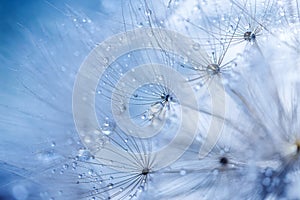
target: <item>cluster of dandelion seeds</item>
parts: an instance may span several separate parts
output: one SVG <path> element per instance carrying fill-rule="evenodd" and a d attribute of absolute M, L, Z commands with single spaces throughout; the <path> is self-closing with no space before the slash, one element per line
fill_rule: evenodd
<path fill-rule="evenodd" d="M 0 199 L 24 200 L 29 199 L 206 199 L 210 200 L 229 199 L 300 199 L 300 127 L 298 117 L 300 113 L 299 53 L 300 13 L 298 0 L 158 0 L 122 0 L 115 2 L 107 0 L 86 3 L 64 1 L 54 2 L 46 0 L 35 4 L 29 3 L 22 8 L 14 8 L 17 14 L 13 20 L 3 20 L 3 27 L 8 27 L 8 33 L 3 33 L 3 43 L 0 47 L 1 72 L 0 77 L 0 125 Z M 3 8 L 16 7 L 13 3 L 3 3 Z M 15 41 L 9 41 L 11 33 L 15 34 Z M 25 10 L 36 9 L 31 15 Z M 30 20 L 25 18 L 36 17 Z"/>

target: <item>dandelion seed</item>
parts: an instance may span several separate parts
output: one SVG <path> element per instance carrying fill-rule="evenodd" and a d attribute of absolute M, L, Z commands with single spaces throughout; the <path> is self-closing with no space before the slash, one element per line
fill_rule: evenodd
<path fill-rule="evenodd" d="M 244 144 L 246 138 L 240 137 L 233 140 L 228 138 L 228 140 L 224 139 L 223 138 L 227 137 L 223 135 L 223 137 L 206 157 L 198 160 L 196 151 L 192 150 L 198 145 L 192 146 L 180 160 L 161 172 L 166 182 L 153 181 L 158 186 L 153 190 L 156 190 L 156 198 L 161 198 L 176 199 L 177 196 L 184 199 L 190 199 L 200 197 L 204 199 L 212 199 L 210 198 L 221 199 L 226 198 L 226 196 L 230 196 L 231 191 L 234 190 L 236 198 L 246 197 L 250 198 L 251 194 L 251 190 L 255 189 L 254 181 L 248 180 L 252 175 L 251 169 L 252 167 L 251 160 L 252 152 L 250 149 L 250 144 L 246 144 L 245 151 L 241 152 L 239 151 L 240 145 Z M 238 192 L 234 188 L 240 188 L 240 184 L 246 186 Z M 185 173 L 182 177 L 175 174 L 181 173 L 182 169 Z M 233 134 L 230 138 L 234 138 Z M 190 191 L 187 193 L 183 192 L 185 191 Z M 175 185 L 172 188 L 171 185 Z"/>
<path fill-rule="evenodd" d="M 108 136 L 109 140 L 116 145 L 119 149 L 123 150 L 123 152 L 112 148 L 108 146 L 99 151 L 95 157 L 94 161 L 87 161 L 86 163 L 94 167 L 96 171 L 83 179 L 80 184 L 88 184 L 92 183 L 95 184 L 95 188 L 91 192 L 87 192 L 85 196 L 93 196 L 100 199 L 107 194 L 107 199 L 132 199 L 133 197 L 137 198 L 148 188 L 148 184 L 151 182 L 152 176 L 155 172 L 155 158 L 151 154 L 152 145 L 151 143 L 132 137 L 127 137 L 124 139 L 123 133 L 117 130 L 114 135 Z M 100 179 L 102 183 L 98 183 Z"/>
<path fill-rule="evenodd" d="M 256 34 L 251 32 L 252 31 L 248 31 L 244 33 L 244 38 L 245 40 L 250 42 L 254 42 L 256 38 Z"/>
<path fill-rule="evenodd" d="M 226 166 L 228 163 L 228 159 L 225 157 L 221 157 L 219 161 L 223 166 Z"/>

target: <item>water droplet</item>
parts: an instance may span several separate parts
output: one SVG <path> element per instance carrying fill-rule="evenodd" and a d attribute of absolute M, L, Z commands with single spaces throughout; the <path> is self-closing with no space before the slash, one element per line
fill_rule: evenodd
<path fill-rule="evenodd" d="M 186 176 L 186 170 L 182 170 L 184 169 L 180 170 L 180 175 L 184 176 L 185 174 Z"/>
<path fill-rule="evenodd" d="M 139 186 L 138 190 L 141 192 L 145 190 L 144 186 Z"/>
<path fill-rule="evenodd" d="M 111 47 L 111 45 L 109 45 L 106 47 L 106 51 L 110 51 Z"/>
<path fill-rule="evenodd" d="M 82 149 L 78 151 L 80 152 L 79 153 L 77 157 L 77 160 L 84 161 L 86 161 L 93 158 L 94 157 L 88 150 Z M 75 165 L 76 168 L 77 164 L 76 162 L 75 162 L 71 165 Z"/>
<path fill-rule="evenodd" d="M 213 76 L 220 73 L 221 70 L 219 65 L 217 64 L 209 64 L 206 69 L 207 73 L 211 76 Z"/>
<path fill-rule="evenodd" d="M 53 141 L 51 144 L 51 147 L 55 147 L 56 145 L 57 144 Z"/>
<path fill-rule="evenodd" d="M 115 124 L 113 122 L 107 121 L 103 123 L 101 127 L 102 134 L 103 132 L 105 135 L 109 135 L 113 132 L 115 128 Z"/>
<path fill-rule="evenodd" d="M 103 60 L 105 64 L 108 64 L 109 62 L 109 58 L 108 57 L 104 57 Z"/>
<path fill-rule="evenodd" d="M 92 175 L 94 173 L 93 169 L 90 169 L 88 172 L 89 175 Z"/>
<path fill-rule="evenodd" d="M 153 13 L 152 12 L 148 7 L 145 11 L 145 15 L 148 16 L 149 16 Z"/>
<path fill-rule="evenodd" d="M 194 43 L 193 46 L 192 46 L 195 51 L 198 51 L 200 48 L 200 44 L 198 43 Z"/>
<path fill-rule="evenodd" d="M 164 80 L 164 76 L 162 75 L 157 75 L 156 78 L 158 82 L 163 81 Z M 154 91 L 153 94 L 155 95 Z M 155 86 L 150 86 L 153 87 Z"/>
<path fill-rule="evenodd" d="M 272 176 L 273 172 L 274 171 L 270 168 L 267 168 L 265 171 L 265 176 L 270 177 Z"/>
<path fill-rule="evenodd" d="M 269 186 L 271 182 L 271 180 L 268 176 L 267 178 L 264 178 L 262 184 L 265 186 Z"/>
<path fill-rule="evenodd" d="M 109 183 L 107 187 L 110 189 L 112 189 L 114 185 L 113 183 Z"/>
<path fill-rule="evenodd" d="M 119 108 L 121 113 L 125 112 L 126 110 L 126 105 L 125 104 L 121 102 L 120 108 Z"/>
<path fill-rule="evenodd" d="M 76 168 L 77 166 L 77 162 L 73 162 L 72 165 L 73 168 Z"/>
<path fill-rule="evenodd" d="M 215 169 L 214 171 L 213 169 L 213 175 L 215 175 L 215 176 L 219 174 L 219 170 Z"/>
<path fill-rule="evenodd" d="M 188 57 L 185 56 L 183 59 L 184 64 L 185 63 L 188 63 L 189 60 Z"/>
<path fill-rule="evenodd" d="M 196 86 L 195 84 L 195 90 L 198 91 L 202 88 L 201 87 L 198 83 Z"/>
<path fill-rule="evenodd" d="M 92 142 L 91 138 L 89 136 L 85 136 L 84 138 L 84 142 L 87 143 L 88 143 Z"/>

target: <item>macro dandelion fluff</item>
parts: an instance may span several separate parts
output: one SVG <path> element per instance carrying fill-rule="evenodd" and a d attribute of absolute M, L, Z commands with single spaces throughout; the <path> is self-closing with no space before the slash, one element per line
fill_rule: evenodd
<path fill-rule="evenodd" d="M 255 195 L 251 193 L 255 186 L 254 181 L 250 178 L 254 175 L 252 173 L 254 170 L 253 161 L 252 157 L 254 153 L 251 148 L 252 144 L 247 142 L 247 138 L 243 136 L 235 135 L 233 127 L 227 126 L 227 131 L 231 133 L 227 136 L 222 135 L 218 142 L 205 158 L 199 158 L 199 141 L 194 143 L 192 147 L 188 150 L 184 156 L 168 168 L 161 172 L 166 181 L 161 184 L 157 182 L 156 192 L 157 198 L 176 199 L 193 199 L 197 198 L 206 199 L 223 199 L 229 196 L 234 199 L 246 198 L 250 198 Z M 229 194 L 233 192 L 235 192 L 234 197 Z M 239 151 L 242 147 L 245 151 Z M 174 185 L 174 187 L 170 187 L 170 185 Z M 182 191 L 189 191 L 187 193 Z M 241 188 L 238 191 L 237 188 Z"/>
<path fill-rule="evenodd" d="M 295 119 L 297 119 L 298 111 L 297 100 L 298 80 L 293 77 L 293 73 L 299 70 L 294 68 L 294 72 L 288 71 L 285 77 L 281 77 L 279 71 L 284 68 L 284 64 L 273 57 L 270 61 L 266 60 L 260 63 L 254 62 L 250 65 L 251 69 L 257 72 L 256 67 L 260 68 L 259 73 L 251 73 L 251 79 L 246 78 L 249 74 L 247 70 L 239 72 L 244 83 L 249 86 L 247 90 L 241 90 L 234 86 L 234 93 L 239 101 L 245 103 L 246 114 L 251 120 L 252 125 L 256 130 L 254 134 L 259 137 L 257 148 L 257 166 L 258 170 L 257 185 L 257 192 L 263 199 L 268 198 L 273 199 L 290 198 L 288 192 L 289 188 L 293 187 L 293 181 L 289 181 L 288 174 L 293 173 L 298 170 L 296 166 L 298 162 L 298 133 L 296 126 Z M 269 81 L 262 83 L 263 79 L 258 77 L 267 76 Z M 258 87 L 251 81 L 254 81 L 261 86 Z M 275 64 L 280 66 L 275 67 L 271 67 Z M 284 87 L 281 83 L 285 83 Z M 272 61 L 277 60 L 277 62 Z"/>
<path fill-rule="evenodd" d="M 219 77 L 230 70 L 234 66 L 234 62 L 236 51 L 231 52 L 231 46 L 233 45 L 236 35 L 236 31 L 241 18 L 237 16 L 233 21 L 234 16 L 229 14 L 221 13 L 223 10 L 221 11 L 214 9 L 219 6 L 218 2 L 212 1 L 214 2 L 205 3 L 197 2 L 187 3 L 181 2 L 183 7 L 184 6 L 193 10 L 193 16 L 189 16 L 187 12 L 182 13 L 179 6 L 177 6 L 179 11 L 174 13 L 166 23 L 169 26 L 188 35 L 197 42 L 192 47 L 205 52 L 204 56 L 199 55 L 202 59 L 197 63 L 192 63 L 187 62 L 181 63 L 181 66 L 190 70 L 189 74 L 190 74 L 189 80 L 197 84 L 204 85 L 216 76 Z M 179 27 L 175 26 L 178 24 L 177 21 L 179 21 L 181 26 Z M 178 5 L 181 5 L 179 2 Z"/>
<path fill-rule="evenodd" d="M 92 190 L 84 195 L 86 197 L 91 197 L 99 199 L 131 199 L 139 196 L 142 191 L 147 190 L 148 185 L 151 180 L 151 175 L 153 174 L 152 167 L 155 158 L 145 151 L 147 147 L 151 149 L 151 145 L 142 141 L 136 141 L 136 139 L 132 137 L 123 138 L 122 133 L 116 131 L 113 133 L 117 135 L 119 140 L 112 136 L 108 136 L 108 140 L 112 142 L 127 153 L 121 155 L 114 149 L 104 147 L 98 157 L 96 155 L 93 160 L 86 162 L 95 168 L 91 172 L 80 177 L 78 184 L 92 184 L 94 185 Z"/>
<path fill-rule="evenodd" d="M 140 1 L 124 0 L 113 2 L 107 0 L 82 2 L 74 1 L 45 1 L 36 2 L 1 1 L 0 38 L 0 113 L 0 199 L 24 200 L 29 199 L 233 199 L 299 199 L 299 164 L 300 140 L 298 123 L 299 81 L 299 38 L 299 2 L 295 0 L 274 1 L 270 0 L 226 1 L 178 0 Z"/>
<path fill-rule="evenodd" d="M 131 49 L 135 50 L 145 48 L 163 48 L 164 52 L 171 51 L 178 53 L 184 54 L 184 50 L 175 48 L 180 45 L 175 41 L 169 46 L 168 41 L 178 38 L 179 34 L 173 33 L 173 38 L 165 38 L 157 45 L 157 37 L 169 36 L 170 32 L 162 29 L 154 29 L 139 29 L 127 32 L 121 44 L 113 44 L 116 38 L 123 37 L 121 36 L 113 37 L 99 45 L 86 59 L 81 68 L 75 84 L 73 100 L 73 107 L 76 125 L 82 139 L 86 146 L 95 154 L 95 158 L 106 167 L 117 169 L 116 176 L 106 190 L 100 187 L 99 192 L 108 191 L 111 197 L 129 199 L 136 196 L 141 187 L 146 187 L 148 173 L 152 173 L 168 165 L 176 160 L 184 153 L 184 149 L 188 147 L 192 142 L 195 136 L 197 129 L 198 119 L 197 102 L 191 87 L 180 73 L 169 67 L 153 63 L 140 65 L 124 73 L 117 84 L 113 84 L 107 80 L 113 80 L 102 74 L 110 67 L 110 63 L 100 64 L 108 60 L 113 63 L 112 57 L 121 55 Z M 153 98 L 162 86 L 169 89 L 162 92 L 172 91 L 180 104 L 180 111 L 181 115 L 179 119 L 181 124 L 178 128 L 175 122 L 171 123 L 166 130 L 164 127 L 165 123 L 135 124 L 137 121 L 131 117 L 130 108 L 132 105 L 132 98 L 136 97 L 137 90 L 141 87 L 142 92 L 147 94 L 146 86 L 150 84 L 159 84 L 156 88 L 152 88 L 153 93 L 148 93 Z M 115 85 L 113 90 L 109 89 L 111 92 L 111 116 L 115 121 L 116 127 L 109 132 L 105 130 L 101 129 L 97 132 L 97 123 L 93 117 L 94 93 L 89 91 L 98 83 L 92 78 L 98 79 L 98 77 L 104 77 L 105 82 L 104 86 L 110 87 Z M 150 148 L 153 152 L 146 152 L 147 146 L 146 142 L 141 142 L 141 148 L 137 138 L 148 138 L 154 135 L 156 143 L 160 143 L 170 137 L 170 131 L 178 132 L 175 137 L 166 147 L 160 147 L 155 151 L 152 149 L 157 148 L 157 144 Z M 151 108 L 157 104 L 161 106 L 167 101 L 171 101 L 170 97 L 164 97 L 165 94 L 159 94 L 160 103 L 155 102 L 145 105 Z M 98 139 L 104 136 L 109 138 L 107 143 L 99 148 Z M 165 131 L 169 132 L 165 139 L 159 139 L 155 135 Z M 181 36 L 182 41 L 188 48 L 193 42 Z M 102 115 L 107 112 L 103 103 L 100 107 Z M 83 85 L 87 79 L 91 80 L 89 85 Z M 139 104 L 143 106 L 144 99 L 140 99 Z M 188 119 L 187 115 L 193 115 L 194 119 Z M 95 70 L 93 66 L 104 66 Z M 102 50 L 109 46 L 109 52 Z M 157 119 L 162 123 L 167 119 Z M 128 140 L 123 134 L 131 136 Z M 80 98 L 83 93 L 85 98 Z M 167 125 L 171 121 L 165 121 Z M 178 129 L 174 131 L 174 126 Z M 142 41 L 150 41 L 145 43 Z M 89 118 L 88 122 L 85 118 Z"/>
<path fill-rule="evenodd" d="M 274 16 L 271 14 L 279 12 L 278 11 L 278 6 L 276 2 L 274 1 L 253 1 L 255 2 L 249 1 L 250 2 L 244 1 L 246 2 L 231 1 L 237 10 L 242 11 L 244 16 L 241 19 L 240 30 L 238 37 L 240 37 L 249 42 L 256 43 L 257 41 L 257 36 L 258 38 L 262 35 L 263 30 L 268 31 L 268 26 L 271 25 L 272 20 L 274 20 Z"/>

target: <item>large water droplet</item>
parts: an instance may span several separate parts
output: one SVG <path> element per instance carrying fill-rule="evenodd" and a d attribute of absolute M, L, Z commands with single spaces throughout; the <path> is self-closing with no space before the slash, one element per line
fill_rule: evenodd
<path fill-rule="evenodd" d="M 103 132 L 105 135 L 109 135 L 113 132 L 115 128 L 115 124 L 114 123 L 110 121 L 107 121 L 103 123 L 101 127 L 102 134 Z"/>
<path fill-rule="evenodd" d="M 87 150 L 82 149 L 80 150 L 79 151 L 79 155 L 78 153 L 77 159 L 81 161 L 86 161 L 90 159 L 92 159 L 95 157 Z M 76 164 L 77 167 L 77 163 L 75 161 L 72 165 Z"/>
<path fill-rule="evenodd" d="M 109 183 L 108 186 L 109 189 L 112 189 L 114 185 L 113 183 Z"/>

